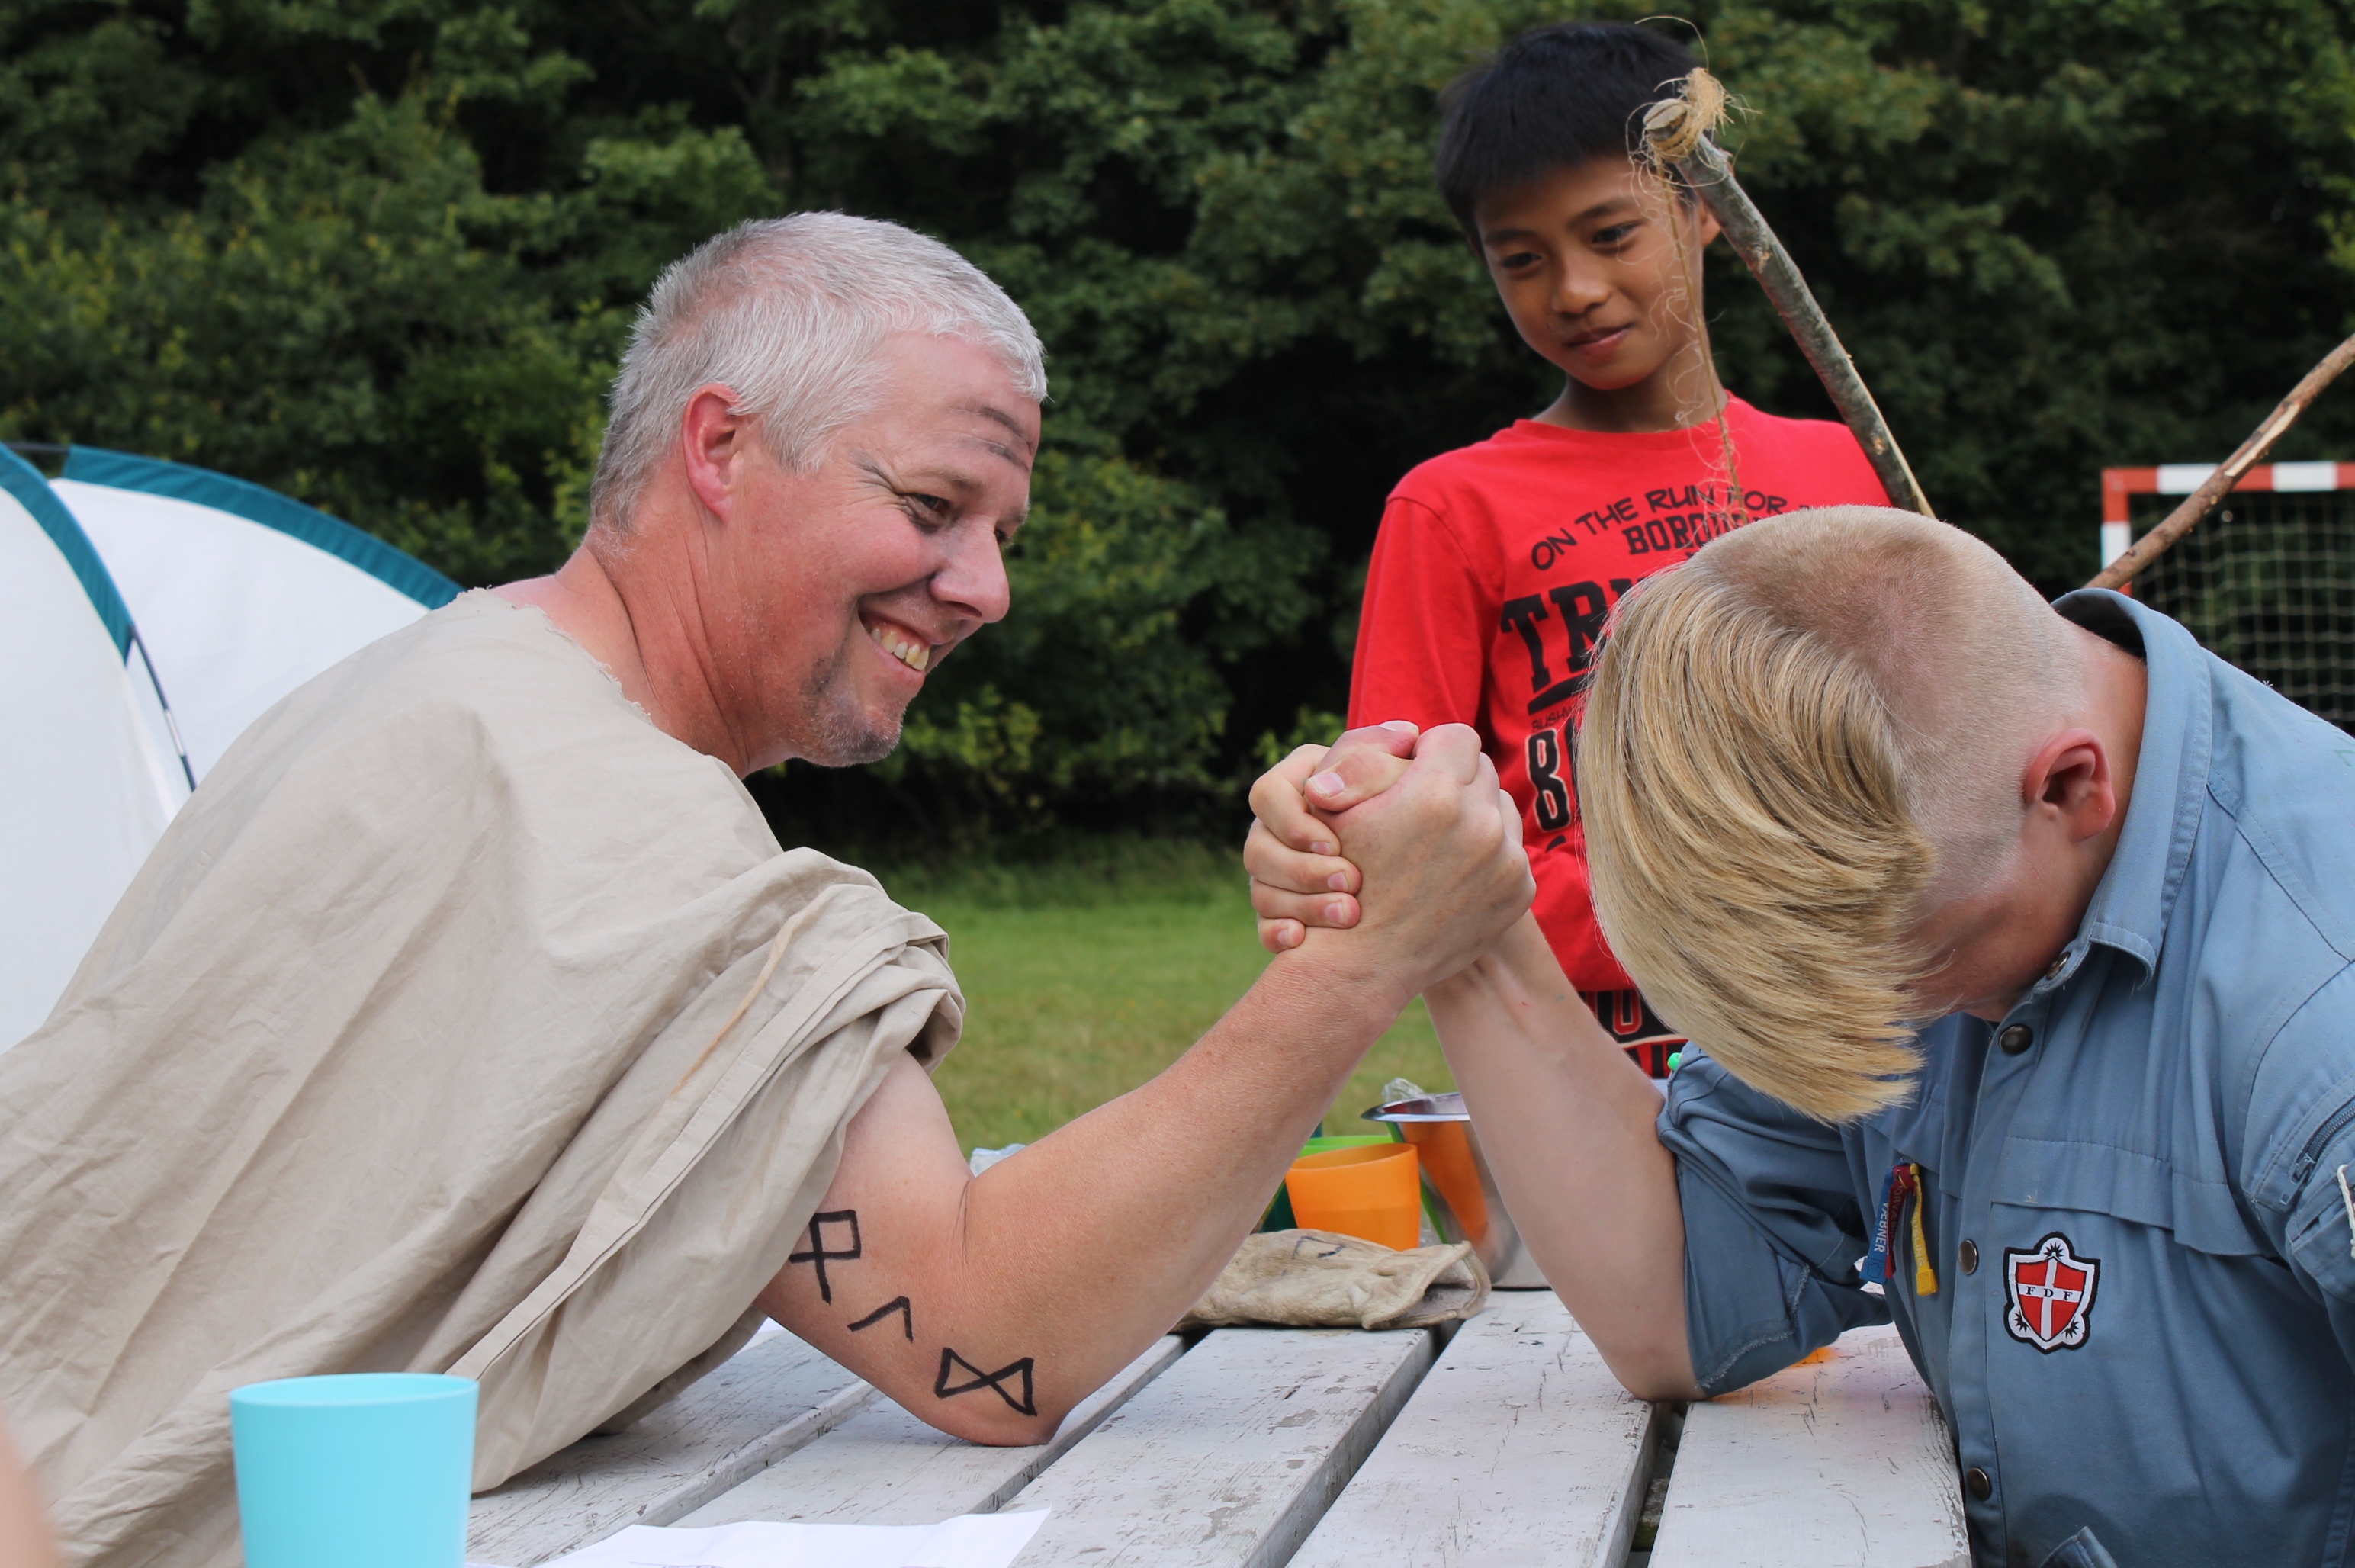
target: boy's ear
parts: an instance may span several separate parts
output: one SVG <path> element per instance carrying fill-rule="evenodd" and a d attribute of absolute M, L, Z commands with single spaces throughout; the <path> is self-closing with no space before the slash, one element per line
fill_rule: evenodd
<path fill-rule="evenodd" d="M 1714 213 L 1703 203 L 1700 203 L 1698 230 L 1700 245 L 1704 248 L 1721 234 L 1721 228 Z"/>

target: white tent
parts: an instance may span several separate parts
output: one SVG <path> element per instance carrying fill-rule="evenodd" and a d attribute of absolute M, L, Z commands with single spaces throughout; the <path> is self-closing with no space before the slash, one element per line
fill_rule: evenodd
<path fill-rule="evenodd" d="M 190 788 L 163 715 L 155 677 L 139 650 L 132 620 L 97 551 L 37 471 L 0 448 L 0 667 L 11 672 L 0 705 L 6 720 L 7 763 L 0 769 L 0 1050 L 40 1024 L 127 883 Z"/>
<path fill-rule="evenodd" d="M 0 655 L 24 674 L 0 700 L 12 742 L 0 781 L 0 1051 L 40 1025 L 128 881 L 180 804 L 246 726 L 286 694 L 365 645 L 454 597 L 458 585 L 403 553 L 320 512 L 262 487 L 186 465 L 77 447 L 56 483 L 0 449 Z"/>
<path fill-rule="evenodd" d="M 457 584 L 389 545 L 277 492 L 200 468 L 76 446 L 53 487 L 92 541 L 126 603 L 173 708 L 197 782 L 247 725 L 290 691 L 368 644 L 453 598 Z"/>

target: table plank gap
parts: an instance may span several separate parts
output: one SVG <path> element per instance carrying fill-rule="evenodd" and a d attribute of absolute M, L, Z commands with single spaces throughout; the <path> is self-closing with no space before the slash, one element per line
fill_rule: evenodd
<path fill-rule="evenodd" d="M 964 1442 L 930 1427 L 890 1400 L 878 1400 L 826 1435 L 794 1452 L 678 1520 L 681 1525 L 700 1527 L 749 1520 L 890 1525 L 929 1524 L 962 1514 L 996 1511 L 1184 1354 L 1185 1340 L 1167 1335 L 1069 1414 L 1048 1444 L 1023 1447 L 987 1447 Z"/>
<path fill-rule="evenodd" d="M 1024 1554 L 1022 1568 L 1083 1563 L 1090 1568 L 1278 1568 L 1288 1561 L 1373 1448 L 1433 1362 L 1436 1337 L 1428 1330 L 1369 1333 L 1352 1330 L 1222 1329 L 1211 1335 L 1006 1505 L 1014 1510 L 1048 1506 L 1056 1511 Z"/>
<path fill-rule="evenodd" d="M 872 1387 L 788 1332 L 766 1334 L 673 1400 L 618 1435 L 586 1437 L 473 1502 L 467 1553 L 471 1562 L 533 1565 L 605 1537 L 629 1524 L 670 1524 L 773 1462 L 835 1428 L 876 1397 Z"/>
<path fill-rule="evenodd" d="M 1622 1568 L 1639 1517 L 1660 1419 L 1658 1407 L 1627 1394 L 1551 1291 L 1495 1294 L 1485 1312 L 1462 1327 L 1373 1452 L 1291 1563 L 1291 1568 L 1359 1568 L 1371 1560 L 1396 1568 L 1461 1568 L 1467 1564 L 1512 1563 L 1518 1568 Z"/>
<path fill-rule="evenodd" d="M 1851 1330 L 1821 1360 L 1796 1366 L 1734 1393 L 1690 1406 L 1668 1491 L 1650 1568 L 1969 1568 L 1970 1557 L 1951 1442 L 1941 1416 L 1892 1327 Z"/>

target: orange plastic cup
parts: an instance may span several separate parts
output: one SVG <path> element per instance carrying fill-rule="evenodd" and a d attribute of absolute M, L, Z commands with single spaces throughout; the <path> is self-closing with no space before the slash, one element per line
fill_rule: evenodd
<path fill-rule="evenodd" d="M 1420 1168 L 1415 1148 L 1401 1142 L 1335 1149 L 1302 1157 L 1290 1167 L 1284 1181 L 1298 1226 L 1354 1236 L 1403 1252 L 1418 1246 L 1420 1234 Z"/>

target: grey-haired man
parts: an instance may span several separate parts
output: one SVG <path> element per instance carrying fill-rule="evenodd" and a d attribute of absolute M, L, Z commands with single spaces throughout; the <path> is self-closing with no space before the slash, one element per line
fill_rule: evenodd
<path fill-rule="evenodd" d="M 834 765 L 883 755 L 931 667 L 1008 607 L 1001 550 L 1024 519 L 1044 388 L 1037 341 L 1010 301 L 947 249 L 893 226 L 811 214 L 739 229 L 680 263 L 658 285 L 623 367 L 587 543 L 555 576 L 467 595 L 297 691 L 240 740 L 158 846 L 44 1029 L 0 1059 L 0 1398 L 52 1498 L 70 1561 L 117 1567 L 227 1563 L 235 1551 L 225 1394 L 257 1379 L 355 1370 L 454 1371 L 482 1382 L 476 1484 L 485 1487 L 668 1392 L 739 1345 L 765 1310 L 942 1428 L 982 1442 L 1030 1443 L 1181 1315 L 1224 1263 L 1356 1059 L 1422 987 L 1472 957 L 1530 897 L 1513 817 L 1469 731 L 1437 738 L 1351 848 L 1380 882 L 1360 926 L 1287 953 L 1200 1042 L 1160 1077 L 973 1179 L 926 1070 L 954 1040 L 962 1010 L 939 931 L 854 869 L 775 842 L 739 775 L 792 757 Z"/>

